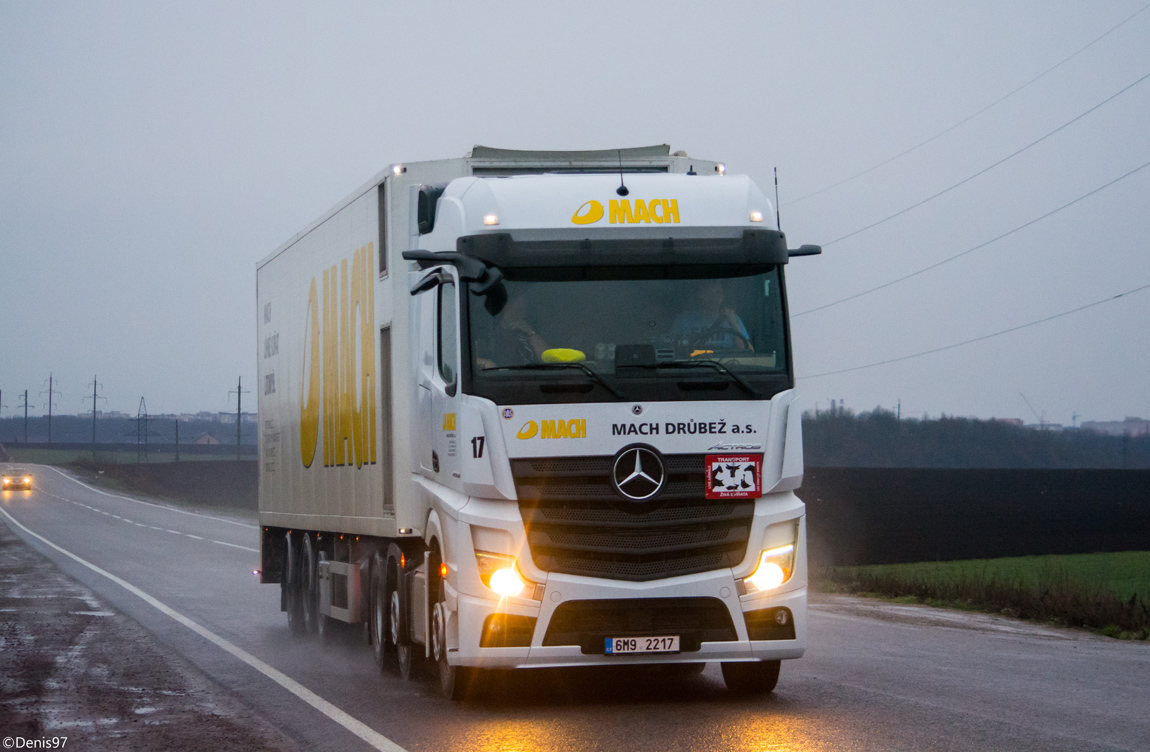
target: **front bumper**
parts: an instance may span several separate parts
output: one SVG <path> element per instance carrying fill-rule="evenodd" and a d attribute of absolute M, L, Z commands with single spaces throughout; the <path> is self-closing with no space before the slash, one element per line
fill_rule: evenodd
<path fill-rule="evenodd" d="M 740 597 L 736 591 L 735 578 L 729 569 L 674 578 L 661 583 L 631 583 L 557 574 L 548 575 L 542 602 L 535 605 L 505 602 L 459 594 L 454 615 L 458 648 L 449 651 L 448 659 L 451 664 L 496 668 L 546 667 L 793 659 L 803 656 L 806 647 L 807 589 L 804 585 L 779 593 Z M 697 649 L 676 653 L 619 655 L 589 654 L 582 645 L 544 645 L 545 638 L 556 610 L 561 604 L 577 601 L 602 601 L 637 598 L 716 599 L 728 610 L 734 630 L 733 640 L 702 642 Z M 512 614 L 536 619 L 529 646 L 480 648 L 482 632 L 489 616 L 497 613 Z M 794 630 L 794 639 L 750 640 L 743 612 L 786 607 L 790 614 Z M 614 637 L 666 634 L 665 630 L 646 631 L 641 628 Z"/>

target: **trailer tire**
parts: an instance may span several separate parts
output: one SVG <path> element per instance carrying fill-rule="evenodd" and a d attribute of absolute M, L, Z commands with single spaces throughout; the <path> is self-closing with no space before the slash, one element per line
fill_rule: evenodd
<path fill-rule="evenodd" d="M 290 533 L 285 533 L 284 556 L 284 571 L 281 581 L 282 597 L 285 604 L 289 630 L 294 635 L 302 635 L 305 631 L 299 585 L 299 562 L 296 548 Z"/>
<path fill-rule="evenodd" d="M 767 694 L 773 691 L 777 684 L 781 665 L 781 660 L 763 661 L 732 663 L 725 662 L 721 665 L 724 681 L 729 691 L 733 694 L 746 696 Z"/>
<path fill-rule="evenodd" d="M 405 680 L 412 679 L 414 671 L 414 651 L 408 635 L 408 619 L 406 598 L 403 597 L 401 574 L 397 562 L 392 562 L 387 579 L 388 631 L 389 642 L 394 646 L 399 675 Z"/>
<path fill-rule="evenodd" d="M 318 600 L 317 563 L 316 548 L 311 534 L 304 533 L 300 554 L 300 584 L 299 588 L 303 627 L 306 634 L 316 634 L 318 630 Z"/>
<path fill-rule="evenodd" d="M 378 669 L 382 672 L 387 664 L 388 645 L 387 622 L 387 596 L 385 576 L 386 568 L 385 560 L 378 552 L 373 558 L 371 569 L 369 632 L 373 651 L 374 660 Z"/>

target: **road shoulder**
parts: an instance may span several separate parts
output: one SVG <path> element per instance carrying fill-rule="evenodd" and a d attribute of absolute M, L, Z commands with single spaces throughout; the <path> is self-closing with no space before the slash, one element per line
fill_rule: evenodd
<path fill-rule="evenodd" d="M 297 751 L 298 746 L 259 717 L 252 709 L 183 660 L 162 648 L 135 622 L 111 608 L 87 588 L 63 574 L 53 563 L 30 548 L 4 524 L 0 524 L 0 693 L 0 716 L 6 718 L 2 732 L 5 737 L 39 739 L 68 736 L 70 745 L 133 750 L 188 749 Z"/>

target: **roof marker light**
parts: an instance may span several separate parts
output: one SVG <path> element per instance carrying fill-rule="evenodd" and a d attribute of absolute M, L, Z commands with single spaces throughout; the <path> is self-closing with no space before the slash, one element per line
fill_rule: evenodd
<path fill-rule="evenodd" d="M 499 224 L 499 219 L 498 215 L 494 214 L 488 214 L 483 217 L 483 221 L 484 225 L 490 226 Z"/>
<path fill-rule="evenodd" d="M 763 221 L 763 215 L 761 211 L 754 210 L 750 212 L 750 221 L 758 223 Z"/>
<path fill-rule="evenodd" d="M 406 167 L 400 164 L 396 164 L 391 166 L 391 172 L 395 175 L 399 175 L 406 172 Z"/>
<path fill-rule="evenodd" d="M 725 164 L 720 163 L 715 166 L 715 171 L 720 175 L 725 175 Z"/>

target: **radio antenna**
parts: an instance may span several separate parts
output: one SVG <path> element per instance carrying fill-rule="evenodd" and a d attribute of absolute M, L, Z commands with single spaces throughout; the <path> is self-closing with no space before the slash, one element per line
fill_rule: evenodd
<path fill-rule="evenodd" d="M 776 198 L 776 224 L 777 228 L 781 233 L 781 223 L 779 211 L 779 195 L 778 186 L 777 165 L 774 169 L 774 182 Z"/>
<path fill-rule="evenodd" d="M 623 167 L 621 155 L 621 150 L 617 150 L 619 164 L 620 180 L 620 187 L 616 189 L 616 193 L 621 196 L 627 196 L 629 193 L 629 189 L 625 186 L 623 176 Z"/>

